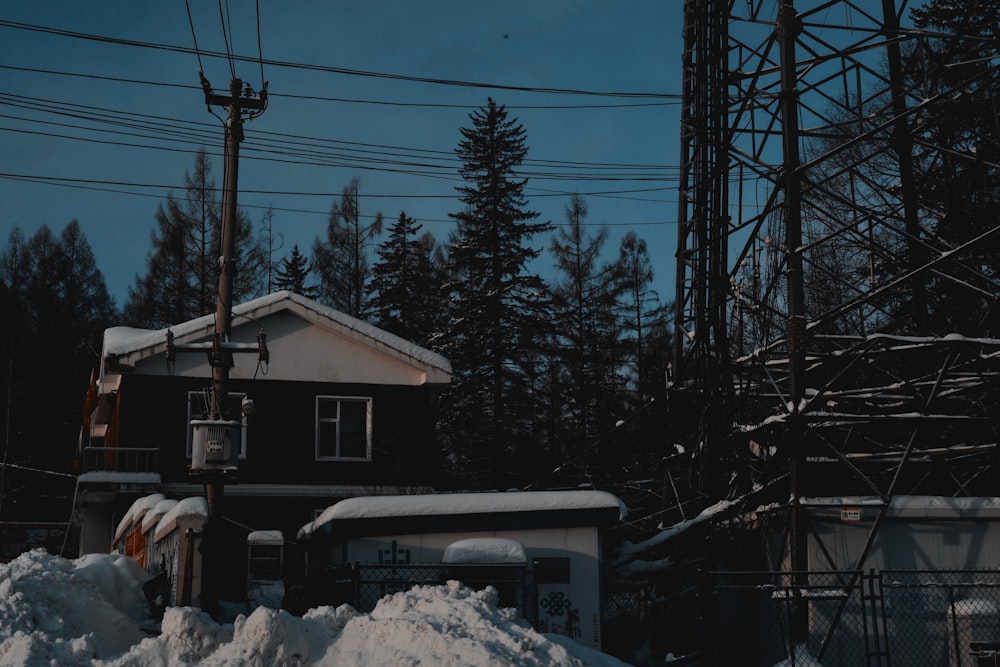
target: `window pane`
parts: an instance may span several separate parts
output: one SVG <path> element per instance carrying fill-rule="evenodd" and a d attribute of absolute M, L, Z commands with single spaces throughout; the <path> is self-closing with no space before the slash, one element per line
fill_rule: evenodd
<path fill-rule="evenodd" d="M 336 440 L 337 434 L 337 422 L 321 422 L 317 424 L 317 457 L 324 458 L 337 456 Z"/>
<path fill-rule="evenodd" d="M 359 401 L 342 401 L 341 406 L 340 433 L 340 455 L 344 457 L 361 458 L 367 458 L 367 404 Z"/>
<path fill-rule="evenodd" d="M 317 414 L 320 419 L 336 419 L 338 415 L 337 411 L 338 407 L 338 401 L 335 399 L 319 398 L 317 405 Z"/>

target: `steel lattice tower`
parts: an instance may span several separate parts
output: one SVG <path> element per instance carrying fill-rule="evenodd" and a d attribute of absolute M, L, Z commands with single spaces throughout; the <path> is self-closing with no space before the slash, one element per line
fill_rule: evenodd
<path fill-rule="evenodd" d="M 866 495 L 883 501 L 870 544 L 893 494 L 997 495 L 1000 341 L 996 339 L 1000 314 L 1000 226 L 994 224 L 962 238 L 940 232 L 945 213 L 926 202 L 926 188 L 947 189 L 946 175 L 932 187 L 934 175 L 978 158 L 972 150 L 937 143 L 928 125 L 964 95 L 984 94 L 996 68 L 956 62 L 947 66 L 970 69 L 960 84 L 934 88 L 912 73 L 939 35 L 903 27 L 910 9 L 905 1 L 798 0 L 686 0 L 674 352 L 670 390 L 677 421 L 688 451 L 695 452 L 692 479 L 733 499 L 758 488 L 779 485 L 783 499 L 791 498 L 791 568 L 805 569 L 800 496 Z M 976 312 L 980 325 L 951 330 L 948 319 L 927 314 L 943 290 Z"/>

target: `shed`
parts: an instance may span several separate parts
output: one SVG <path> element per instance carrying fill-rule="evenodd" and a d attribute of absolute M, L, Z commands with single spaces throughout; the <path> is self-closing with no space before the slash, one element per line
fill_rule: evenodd
<path fill-rule="evenodd" d="M 619 522 L 627 513 L 622 501 L 610 493 L 591 490 L 469 493 L 361 497 L 342 500 L 300 529 L 298 538 L 306 544 L 309 574 L 317 578 L 353 565 L 359 599 L 352 601 L 363 610 L 384 594 L 417 583 L 439 583 L 456 577 L 477 588 L 492 585 L 500 592 L 500 604 L 513 606 L 539 630 L 567 635 L 583 644 L 601 649 L 602 559 L 601 530 Z"/>

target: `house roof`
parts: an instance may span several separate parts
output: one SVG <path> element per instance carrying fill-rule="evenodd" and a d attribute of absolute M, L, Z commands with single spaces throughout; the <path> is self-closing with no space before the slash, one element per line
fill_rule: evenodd
<path fill-rule="evenodd" d="M 594 490 L 572 490 L 568 491 L 498 492 L 359 497 L 343 500 L 328 508 L 315 520 L 299 529 L 299 539 L 337 535 L 348 536 L 519 529 L 528 528 L 611 525 L 625 517 L 628 512 L 622 501 L 612 494 Z"/>
<path fill-rule="evenodd" d="M 270 316 L 280 313 L 290 313 L 309 323 L 411 366 L 417 367 L 426 373 L 427 383 L 446 383 L 450 381 L 451 364 L 445 357 L 351 316 L 290 291 L 280 291 L 233 306 L 234 328 L 238 322 L 258 323 Z M 132 366 L 138 361 L 165 354 L 168 330 L 173 334 L 175 343 L 180 344 L 209 339 L 215 330 L 215 315 L 211 314 L 156 330 L 121 327 L 108 328 L 105 332 L 102 359 L 102 378 L 110 369 L 108 364 Z"/>

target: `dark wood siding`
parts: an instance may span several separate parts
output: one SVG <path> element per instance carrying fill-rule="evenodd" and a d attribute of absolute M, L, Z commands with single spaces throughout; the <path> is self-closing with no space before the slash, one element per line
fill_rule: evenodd
<path fill-rule="evenodd" d="M 439 481 L 440 453 L 436 442 L 432 387 L 337 384 L 260 380 L 232 380 L 230 392 L 246 393 L 254 400 L 257 412 L 250 418 L 247 430 L 247 458 L 240 463 L 239 481 L 249 483 L 298 484 L 406 485 L 433 485 Z M 203 390 L 210 382 L 206 379 L 160 376 L 125 375 L 121 384 L 120 446 L 129 447 L 155 447 L 160 449 L 161 475 L 164 481 L 181 481 L 187 479 L 187 392 Z M 315 399 L 317 395 L 372 397 L 372 458 L 370 462 L 346 461 L 316 461 L 315 456 Z"/>

